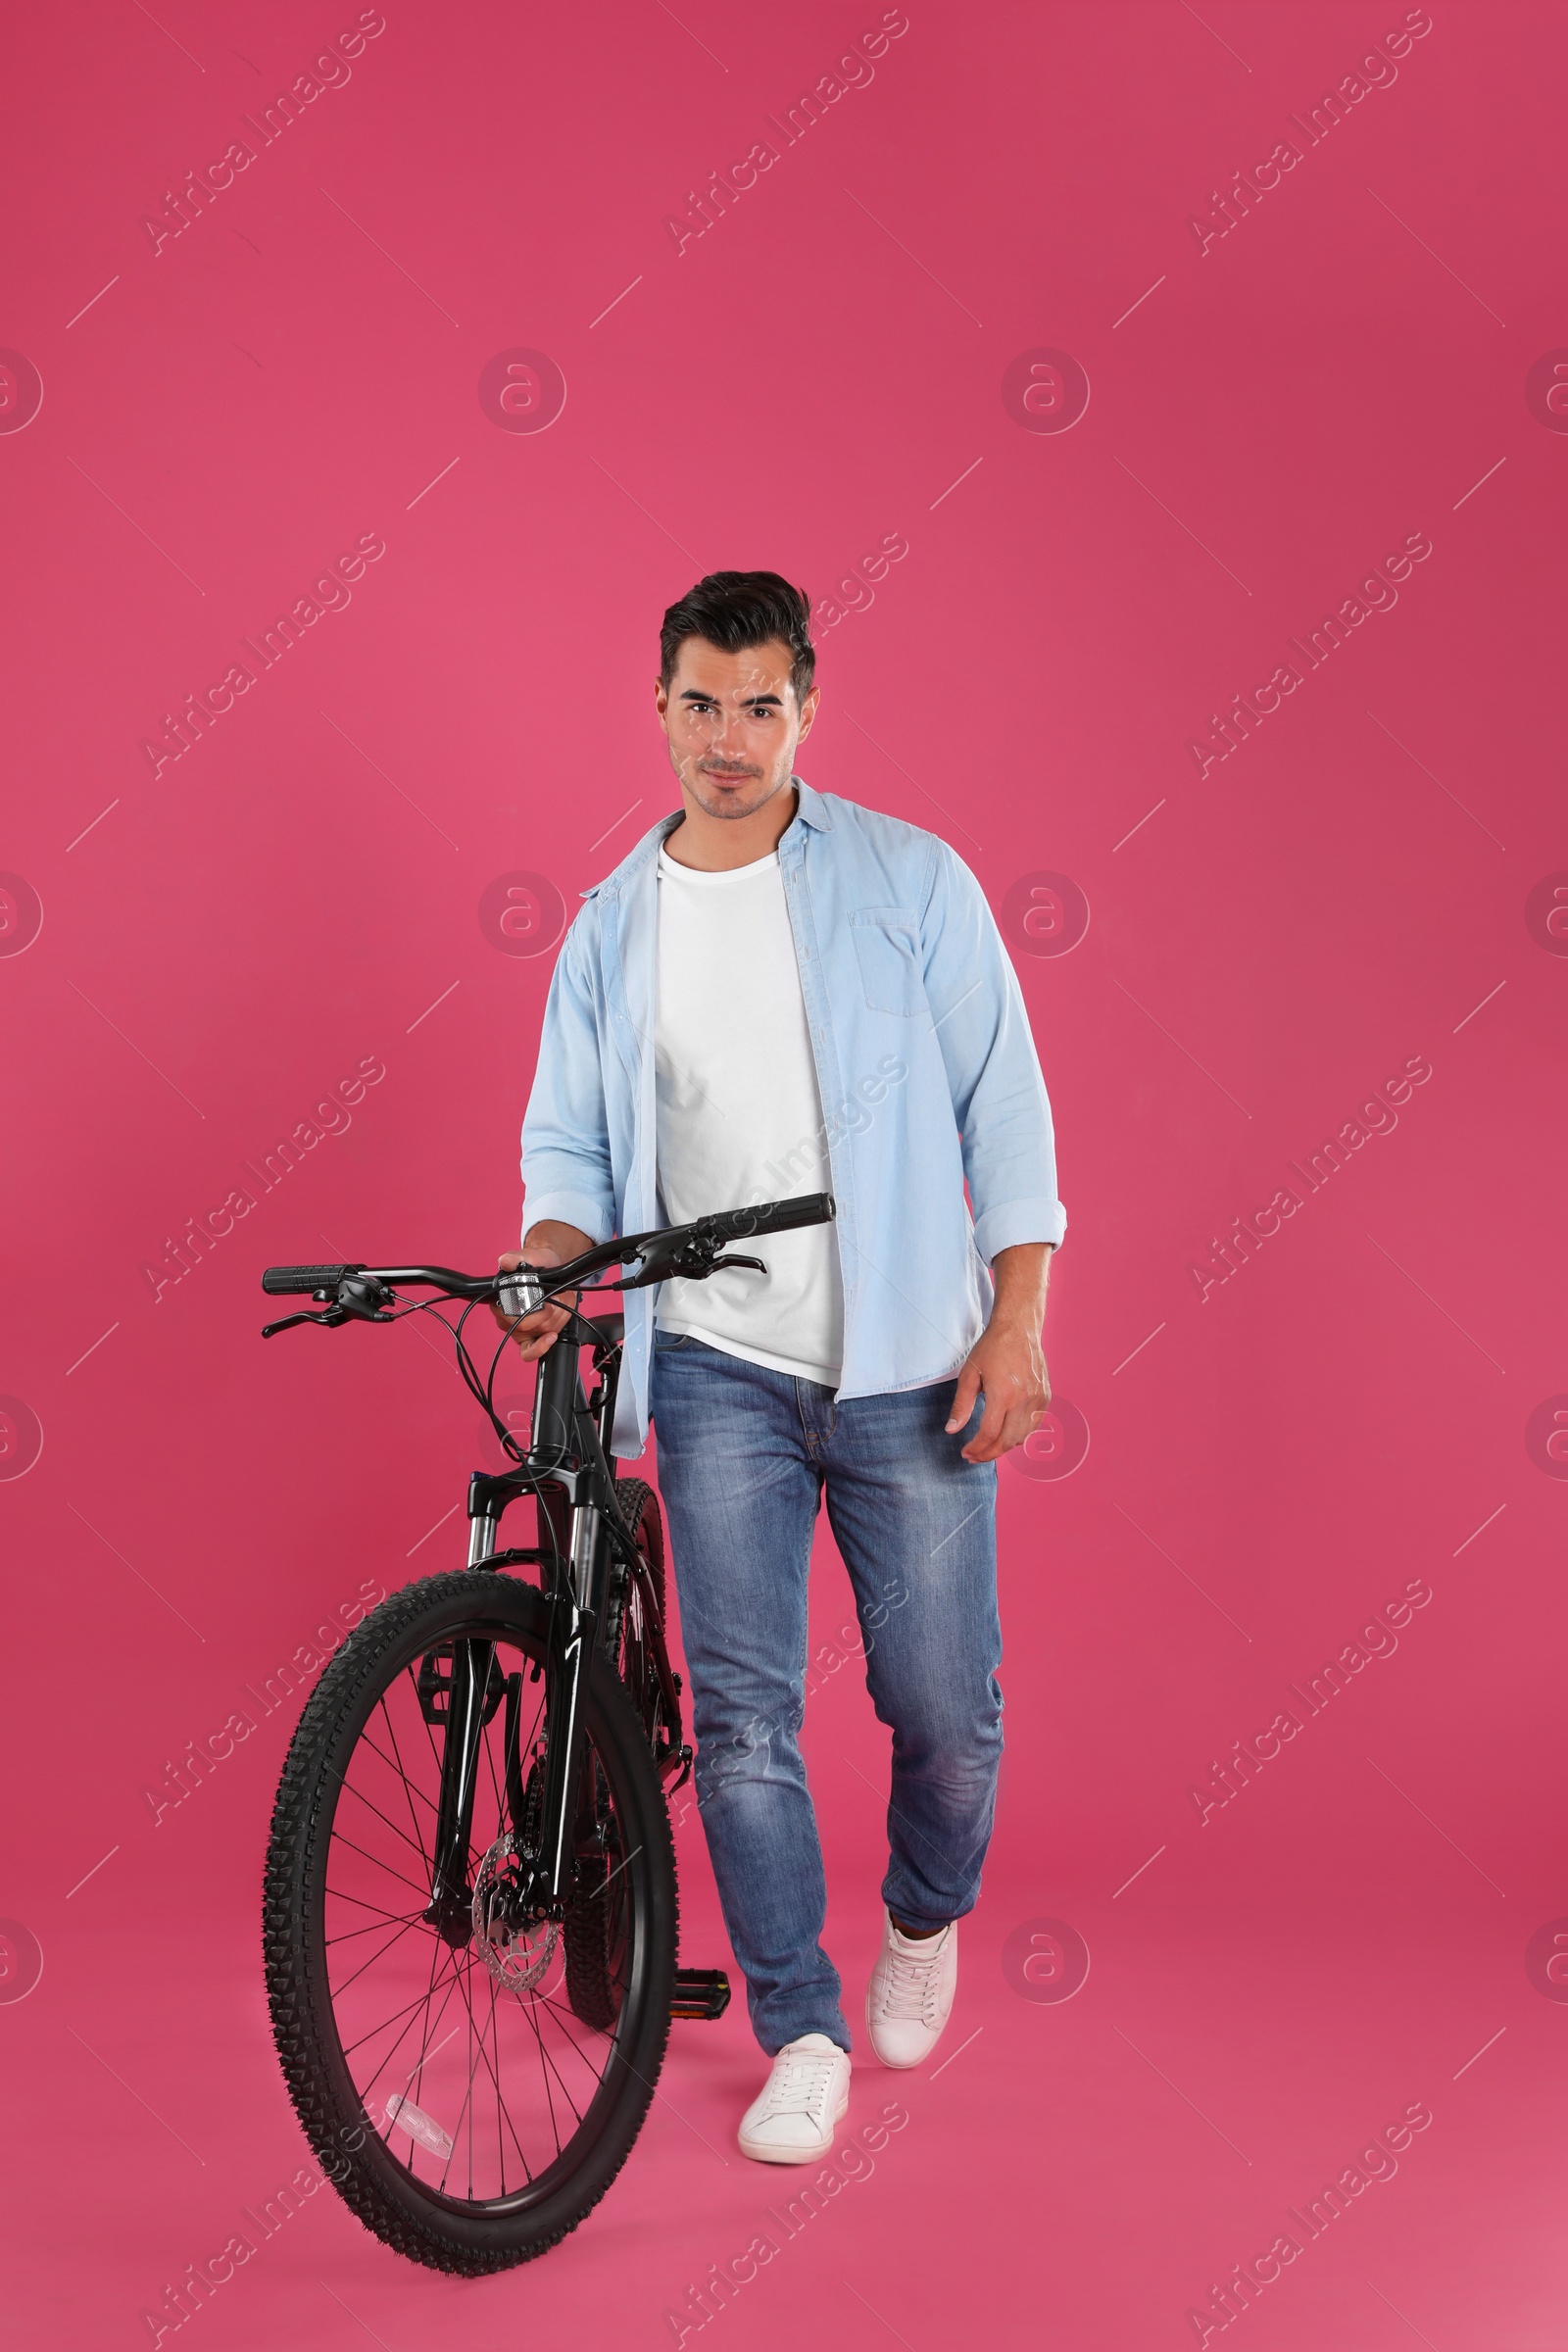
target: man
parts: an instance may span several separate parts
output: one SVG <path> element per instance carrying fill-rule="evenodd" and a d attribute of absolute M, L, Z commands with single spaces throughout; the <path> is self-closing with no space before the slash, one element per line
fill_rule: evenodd
<path fill-rule="evenodd" d="M 710 574 L 664 613 L 656 705 L 683 799 L 591 893 L 560 952 L 523 1133 L 525 1250 L 500 1262 L 556 1265 L 612 1235 L 812 1191 L 836 1195 L 836 1222 L 765 1239 L 766 1275 L 741 1271 L 631 1293 L 614 1451 L 637 1455 L 654 1424 L 693 1696 L 699 1801 L 726 1922 L 771 2076 L 739 2128 L 742 2152 L 765 2162 L 808 2162 L 826 2153 L 848 2102 L 851 2043 L 836 1972 L 820 1945 L 826 1886 L 802 1755 L 808 1553 L 821 1494 L 855 1591 L 874 1705 L 894 1736 L 882 1947 L 865 1999 L 869 2041 L 885 2066 L 912 2067 L 933 2050 L 954 2005 L 958 1919 L 973 1907 L 991 1829 L 1002 1741 L 995 1546 L 996 1459 L 1033 1431 L 1051 1400 L 1041 1348 L 1050 1250 L 1062 1239 L 1050 1108 L 1016 978 L 975 879 L 934 835 L 806 785 L 793 765 L 819 705 L 805 594 L 766 572 Z M 564 1316 L 548 1306 L 518 1327 L 525 1359 L 549 1348 Z"/>

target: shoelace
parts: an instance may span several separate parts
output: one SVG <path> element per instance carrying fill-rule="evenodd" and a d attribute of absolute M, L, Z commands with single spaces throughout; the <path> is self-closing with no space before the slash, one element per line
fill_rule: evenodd
<path fill-rule="evenodd" d="M 838 2061 L 838 2052 L 804 2051 L 790 2057 L 769 2082 L 768 2102 L 769 2112 L 807 2110 L 814 2115 L 823 2104 L 831 2078 Z"/>
<path fill-rule="evenodd" d="M 941 1953 L 945 1948 L 946 1936 L 930 1938 L 936 1948 L 927 1959 L 891 1946 L 887 1954 L 889 1982 L 883 2008 L 890 2018 L 917 2020 L 929 2026 L 935 2023 L 934 2009 L 940 1992 Z"/>

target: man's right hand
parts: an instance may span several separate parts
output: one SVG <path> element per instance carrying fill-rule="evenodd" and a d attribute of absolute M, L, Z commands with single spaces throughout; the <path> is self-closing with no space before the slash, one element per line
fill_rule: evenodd
<path fill-rule="evenodd" d="M 583 1253 L 593 1246 L 587 1235 L 563 1223 L 545 1220 L 527 1232 L 524 1250 L 504 1252 L 497 1261 L 502 1272 L 512 1272 L 524 1265 L 553 1269 Z M 520 1318 L 512 1317 L 498 1302 L 491 1309 L 500 1330 L 514 1337 L 522 1361 L 535 1361 L 549 1350 L 567 1319 L 568 1309 L 576 1306 L 580 1294 L 573 1293 L 565 1303 L 551 1302 Z"/>

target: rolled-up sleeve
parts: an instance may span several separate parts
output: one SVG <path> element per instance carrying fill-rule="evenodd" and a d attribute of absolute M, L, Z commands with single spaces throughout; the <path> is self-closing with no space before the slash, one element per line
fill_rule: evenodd
<path fill-rule="evenodd" d="M 1052 1110 L 1020 986 L 989 906 L 974 875 L 945 843 L 937 842 L 934 875 L 921 922 L 926 993 L 949 1082 L 972 1208 L 976 1249 L 989 1265 L 1004 1249 L 1026 1243 L 1061 1244 L 1067 1212 L 1059 1201 Z"/>
<path fill-rule="evenodd" d="M 570 927 L 559 956 L 548 995 L 535 1075 L 522 1126 L 521 1171 L 524 1189 L 523 1231 L 546 1219 L 571 1224 L 600 1244 L 615 1232 L 615 1199 L 601 1056 L 599 1009 L 584 958 L 584 929 L 597 917 L 591 904 Z"/>

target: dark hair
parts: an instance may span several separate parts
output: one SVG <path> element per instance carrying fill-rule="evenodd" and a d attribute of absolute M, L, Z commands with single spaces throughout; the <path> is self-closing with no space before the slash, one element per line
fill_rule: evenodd
<path fill-rule="evenodd" d="M 808 632 L 809 603 L 805 593 L 770 570 L 745 572 L 719 571 L 706 576 L 665 612 L 661 628 L 661 681 L 666 691 L 672 680 L 681 645 L 690 637 L 697 636 L 733 654 L 776 639 L 786 645 L 792 656 L 791 676 L 798 704 L 803 703 L 813 682 L 815 656 Z"/>

